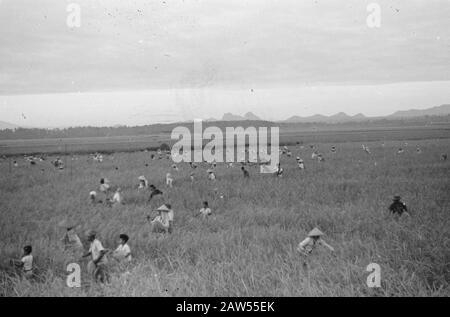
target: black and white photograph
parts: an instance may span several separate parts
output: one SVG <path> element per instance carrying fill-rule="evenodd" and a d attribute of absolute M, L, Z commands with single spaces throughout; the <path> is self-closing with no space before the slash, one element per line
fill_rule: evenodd
<path fill-rule="evenodd" d="M 215 312 L 282 312 L 292 305 L 282 299 L 306 297 L 448 297 L 450 293 L 450 25 L 450 0 L 0 0 L 0 297 L 137 297 L 166 299 L 167 312 L 194 312 L 205 316 Z"/>

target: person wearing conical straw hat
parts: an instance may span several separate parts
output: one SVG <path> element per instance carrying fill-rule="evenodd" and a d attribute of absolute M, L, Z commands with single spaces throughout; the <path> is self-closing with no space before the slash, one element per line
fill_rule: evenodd
<path fill-rule="evenodd" d="M 169 215 L 170 210 L 166 205 L 162 205 L 157 209 L 155 210 L 159 213 L 158 214 L 151 222 L 151 227 L 152 227 L 151 231 L 155 233 L 169 233 L 170 225 L 170 213 Z M 147 219 L 150 220 L 150 216 L 148 216 Z"/>
<path fill-rule="evenodd" d="M 305 255 L 310 255 L 319 245 L 325 247 L 331 251 L 334 252 L 334 248 L 325 242 L 321 237 L 325 234 L 317 228 L 314 228 L 313 230 L 309 232 L 308 237 L 304 240 L 298 245 L 297 251 Z"/>
<path fill-rule="evenodd" d="M 74 222 L 67 219 L 65 219 L 59 223 L 58 226 L 66 230 L 65 234 L 61 240 L 63 244 L 64 250 L 65 251 L 74 253 L 74 255 L 78 253 L 82 253 L 83 249 L 83 245 L 80 239 L 75 230 L 77 226 L 78 225 Z"/>

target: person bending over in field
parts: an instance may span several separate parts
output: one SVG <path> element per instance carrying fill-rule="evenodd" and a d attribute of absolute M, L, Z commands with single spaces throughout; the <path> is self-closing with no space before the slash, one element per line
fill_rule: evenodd
<path fill-rule="evenodd" d="M 327 248 L 331 251 L 333 252 L 335 251 L 333 247 L 332 247 L 323 240 L 322 237 L 324 235 L 318 228 L 314 228 L 308 235 L 309 236 L 298 245 L 297 251 L 304 255 L 310 255 L 319 245 Z"/>
<path fill-rule="evenodd" d="M 165 205 L 163 205 L 157 209 L 158 214 L 152 221 L 151 220 L 152 232 L 157 233 L 169 233 L 169 231 L 171 227 L 171 217 L 169 213 L 170 213 L 171 209 L 170 209 Z M 146 218 L 150 221 L 150 215 Z"/>
<path fill-rule="evenodd" d="M 163 192 L 158 189 L 153 185 L 150 185 L 150 195 L 148 201 L 149 202 L 154 198 L 158 196 L 162 196 L 163 194 Z"/>
<path fill-rule="evenodd" d="M 120 187 L 116 189 L 116 191 L 112 198 L 111 203 L 113 206 L 123 204 L 123 200 L 122 191 Z"/>
<path fill-rule="evenodd" d="M 28 245 L 23 248 L 23 255 L 21 259 L 19 260 L 11 260 L 12 264 L 21 269 L 22 269 L 23 275 L 27 278 L 32 278 L 33 276 L 33 263 L 32 246 Z"/>
<path fill-rule="evenodd" d="M 397 195 L 398 196 L 394 196 L 393 201 L 393 202 L 389 207 L 389 211 L 395 216 L 399 218 L 400 217 L 403 215 L 409 215 L 407 207 L 405 203 L 401 201 L 401 197 Z"/>
<path fill-rule="evenodd" d="M 115 251 L 113 253 L 113 257 L 119 261 L 126 261 L 131 262 L 132 260 L 131 250 L 128 244 L 129 239 L 128 235 L 122 233 L 119 237 L 120 240 L 119 245 Z"/>
<path fill-rule="evenodd" d="M 76 225 L 76 224 L 72 222 L 67 220 L 63 220 L 63 221 L 59 223 L 59 226 L 65 229 L 66 231 L 62 239 L 61 239 L 63 246 L 65 252 L 71 253 L 79 258 L 80 254 L 81 256 L 83 252 L 83 245 L 79 237 L 75 231 Z"/>
<path fill-rule="evenodd" d="M 88 234 L 88 240 L 90 243 L 90 248 L 88 252 L 82 256 L 83 258 L 91 256 L 91 259 L 88 263 L 87 268 L 88 272 L 92 277 L 95 282 L 99 282 L 104 283 L 110 280 L 107 271 L 107 257 L 106 259 L 107 250 L 103 246 L 101 242 L 97 238 L 97 233 L 94 231 L 90 231 Z"/>

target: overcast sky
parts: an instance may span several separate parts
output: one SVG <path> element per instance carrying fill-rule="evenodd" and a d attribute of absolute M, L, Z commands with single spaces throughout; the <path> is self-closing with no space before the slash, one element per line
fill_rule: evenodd
<path fill-rule="evenodd" d="M 128 0 L 0 0 L 0 120 L 30 126 L 49 126 L 135 124 L 217 117 L 228 111 L 240 114 L 251 111 L 266 119 L 280 119 L 295 115 L 328 114 L 344 111 L 350 114 L 382 115 L 405 109 L 430 107 L 450 102 L 450 0 L 396 0 L 375 1 L 353 0 Z M 368 28 L 366 6 L 373 1 L 381 5 L 381 28 Z M 81 5 L 81 28 L 70 28 L 66 25 L 68 4 L 73 2 Z"/>

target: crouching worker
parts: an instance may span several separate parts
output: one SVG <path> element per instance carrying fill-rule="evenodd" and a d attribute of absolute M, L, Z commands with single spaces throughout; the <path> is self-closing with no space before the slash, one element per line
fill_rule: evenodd
<path fill-rule="evenodd" d="M 408 210 L 406 205 L 405 203 L 401 201 L 401 197 L 399 196 L 394 196 L 393 201 L 394 202 L 390 205 L 389 210 L 397 219 L 403 216 L 404 215 L 409 216 Z"/>
<path fill-rule="evenodd" d="M 122 233 L 119 237 L 120 241 L 119 245 L 115 251 L 113 252 L 113 256 L 116 260 L 121 261 L 126 261 L 131 262 L 132 258 L 131 254 L 131 250 L 128 244 L 129 239 L 128 235 Z"/>
<path fill-rule="evenodd" d="M 328 249 L 333 252 L 335 251 L 333 247 L 327 244 L 322 238 L 323 234 L 318 228 L 314 228 L 308 235 L 308 237 L 298 245 L 297 251 L 301 253 L 302 255 L 309 256 L 319 245 L 322 246 L 326 247 Z M 302 264 L 306 267 L 306 261 Z"/>
<path fill-rule="evenodd" d="M 33 276 L 33 263 L 32 246 L 28 245 L 23 248 L 23 255 L 21 259 L 19 260 L 11 260 L 12 264 L 21 269 L 23 273 L 23 275 L 27 278 L 32 278 Z"/>
<path fill-rule="evenodd" d="M 109 277 L 106 264 L 107 262 L 106 256 L 107 250 L 102 246 L 101 242 L 97 239 L 97 235 L 95 231 L 90 231 L 88 234 L 88 240 L 90 243 L 90 250 L 82 257 L 87 257 L 91 256 L 92 259 L 89 262 L 87 266 L 88 273 L 92 276 L 95 282 L 99 282 L 104 283 L 109 281 Z"/>
<path fill-rule="evenodd" d="M 165 205 L 163 205 L 157 209 L 158 214 L 151 222 L 152 229 L 151 229 L 153 233 L 169 233 L 171 225 L 170 216 L 170 212 L 171 210 Z M 146 218 L 150 221 L 150 215 Z"/>

